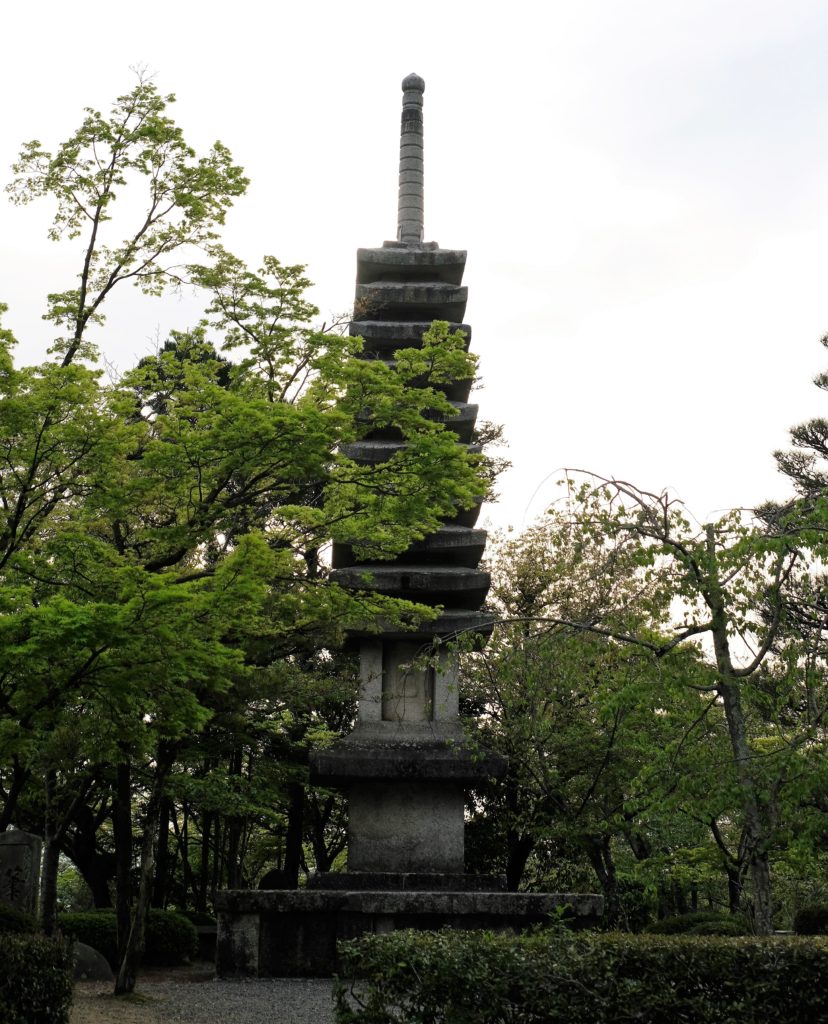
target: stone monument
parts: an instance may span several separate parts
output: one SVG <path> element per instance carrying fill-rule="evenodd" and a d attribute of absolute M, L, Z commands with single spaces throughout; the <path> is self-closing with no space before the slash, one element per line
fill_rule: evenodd
<path fill-rule="evenodd" d="M 568 905 L 581 923 L 596 919 L 602 909 L 600 896 L 506 893 L 502 878 L 464 874 L 464 790 L 504 772 L 504 760 L 469 748 L 459 721 L 457 660 L 445 643 L 463 632 L 485 639 L 493 630 L 492 616 L 482 611 L 490 580 L 478 567 L 485 545 L 486 533 L 475 526 L 480 507 L 459 512 L 436 533 L 416 543 L 394 561 L 358 561 L 349 545 L 334 544 L 332 578 L 349 589 L 366 588 L 440 608 L 439 616 L 415 629 L 351 634 L 359 649 L 360 687 L 356 727 L 348 737 L 311 757 L 311 781 L 345 792 L 349 810 L 348 871 L 315 875 L 304 890 L 227 891 L 218 895 L 217 973 L 222 976 L 327 975 L 335 970 L 337 939 L 406 927 L 521 928 L 543 921 L 561 905 Z M 378 248 L 358 250 L 355 312 L 350 332 L 364 338 L 363 358 L 392 361 L 397 349 L 419 347 L 433 320 L 447 321 L 471 340 L 471 328 L 463 322 L 468 290 L 462 284 L 466 253 L 423 241 L 423 80 L 412 73 L 402 83 L 403 94 L 397 239 Z M 472 380 L 461 380 L 442 388 L 456 411 L 445 423 L 462 445 L 471 445 L 478 407 L 468 403 Z M 375 464 L 392 456 L 405 442 L 379 432 L 349 446 L 347 454 L 361 464 Z"/>
<path fill-rule="evenodd" d="M 0 833 L 0 902 L 30 914 L 35 914 L 37 907 L 41 868 L 42 841 L 39 837 L 20 830 L 8 830 Z"/>

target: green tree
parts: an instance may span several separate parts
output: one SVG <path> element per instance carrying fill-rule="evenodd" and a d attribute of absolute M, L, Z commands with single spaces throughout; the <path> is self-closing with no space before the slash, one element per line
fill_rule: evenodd
<path fill-rule="evenodd" d="M 785 598 L 794 585 L 801 554 L 798 546 L 734 512 L 702 527 L 694 527 L 677 504 L 665 494 L 653 495 L 620 481 L 599 481 L 597 486 L 587 483 L 576 493 L 571 515 L 585 528 L 595 530 L 611 544 L 620 543 L 640 566 L 640 579 L 649 607 L 678 610 L 676 623 L 662 622 L 654 635 L 651 626 L 618 629 L 617 624 L 556 615 L 545 620 L 632 644 L 662 659 L 693 638 L 706 636 L 713 652 L 707 681 L 693 684 L 716 699 L 724 712 L 744 843 L 744 855 L 751 876 L 756 930 L 763 935 L 772 929 L 771 881 L 769 859 L 779 820 L 779 791 L 791 774 L 787 756 L 807 744 L 807 736 L 801 733 L 793 744 L 790 737 L 774 736 L 757 711 L 762 691 L 763 667 L 772 663 L 775 644 L 782 639 Z M 766 769 L 769 745 L 778 771 L 770 785 Z"/>
<path fill-rule="evenodd" d="M 309 651 L 337 648 L 348 626 L 386 619 L 408 623 L 432 612 L 409 603 L 342 591 L 328 582 L 318 552 L 332 537 L 391 556 L 479 497 L 485 487 L 482 467 L 438 420 L 452 408 L 431 384 L 474 369 L 446 324 L 434 326 L 421 351 L 400 352 L 395 367 L 356 359 L 360 341 L 312 328 L 317 312 L 304 298 L 304 271 L 268 257 L 257 274 L 220 248 L 213 230 L 247 182 L 219 143 L 206 158 L 196 158 L 165 111 L 169 100 L 141 81 L 107 118 L 90 111 L 80 130 L 52 157 L 35 142 L 24 148 L 11 191 L 18 202 L 45 195 L 58 203 L 53 236 L 83 237 L 80 286 L 50 297 L 47 316 L 60 328 L 51 359 L 39 367 L 14 369 L 8 332 L 2 336 L 0 438 L 3 444 L 0 639 L 0 739 L 6 771 L 5 821 L 13 821 L 24 789 L 39 774 L 48 781 L 44 801 L 50 879 L 56 870 L 57 852 L 96 787 L 111 785 L 123 958 L 115 990 L 126 993 L 134 985 L 153 882 L 154 846 L 181 757 L 211 720 L 247 699 L 267 713 L 284 713 L 283 673 L 264 671 L 279 663 L 305 668 Z M 88 336 L 114 287 L 129 279 L 153 295 L 167 282 L 191 281 L 208 292 L 205 319 L 108 387 L 83 363 L 96 352 Z M 103 244 L 117 198 L 135 179 L 149 185 L 148 205 L 137 229 L 115 244 Z M 346 453 L 374 424 L 396 431 L 405 446 L 384 464 L 361 467 Z M 132 837 L 138 823 L 141 835 L 137 897 L 130 924 L 126 918 Z M 144 808 L 134 821 L 135 778 L 140 775 Z M 209 266 L 192 262 L 192 246 L 208 251 Z"/>
<path fill-rule="evenodd" d="M 490 557 L 493 576 L 491 603 L 502 621 L 487 648 L 464 658 L 464 698 L 483 713 L 479 728 L 487 744 L 507 757 L 510 765 L 503 784 L 474 796 L 469 833 L 471 851 L 479 851 L 483 835 L 505 851 L 494 863 L 505 871 L 510 888 L 517 888 L 534 865 L 544 873 L 555 862 L 553 884 L 583 884 L 585 867 L 605 894 L 608 920 L 624 924 L 623 881 L 616 864 L 619 843 L 625 859 L 645 860 L 653 856 L 657 833 L 661 853 L 669 846 L 662 825 L 669 784 L 660 752 L 672 744 L 694 748 L 710 706 L 692 686 L 700 674 L 697 651 L 675 651 L 661 660 L 642 647 L 615 639 L 605 634 L 658 636 L 668 609 L 649 588 L 635 548 L 621 538 L 609 539 L 592 519 L 573 517 L 571 509 L 555 511 L 517 538 L 499 539 Z M 595 495 L 588 502 L 596 516 L 603 506 Z M 662 772 L 649 772 L 655 758 Z M 603 631 L 601 635 L 584 628 L 584 623 Z M 534 884 L 547 885 L 551 880 L 541 876 Z"/>

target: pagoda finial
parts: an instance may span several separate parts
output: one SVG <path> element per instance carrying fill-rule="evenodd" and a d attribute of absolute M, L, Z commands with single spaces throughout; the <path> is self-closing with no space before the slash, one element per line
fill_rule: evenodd
<path fill-rule="evenodd" d="M 412 72 L 402 82 L 403 100 L 401 127 L 398 215 L 398 242 L 418 245 L 423 242 L 424 221 L 423 120 L 422 108 L 425 84 L 422 78 Z"/>

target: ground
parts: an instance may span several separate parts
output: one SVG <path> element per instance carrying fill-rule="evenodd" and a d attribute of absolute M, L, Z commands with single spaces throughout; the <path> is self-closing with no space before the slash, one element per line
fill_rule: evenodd
<path fill-rule="evenodd" d="M 112 995 L 113 985 L 107 982 L 76 982 L 70 1024 L 169 1024 L 170 1017 L 166 1010 L 166 994 L 171 983 L 177 986 L 187 983 L 211 981 L 214 975 L 210 965 L 203 962 L 187 966 L 162 970 L 147 970 L 142 972 L 134 995 L 126 998 L 116 998 Z M 163 995 L 158 986 L 163 982 Z"/>
<path fill-rule="evenodd" d="M 197 963 L 190 966 L 165 970 L 149 970 L 141 974 L 133 997 L 112 997 L 112 983 L 76 982 L 70 1024 L 210 1024 L 333 1024 L 331 981 L 327 979 L 269 979 L 242 981 L 217 981 L 210 963 Z"/>

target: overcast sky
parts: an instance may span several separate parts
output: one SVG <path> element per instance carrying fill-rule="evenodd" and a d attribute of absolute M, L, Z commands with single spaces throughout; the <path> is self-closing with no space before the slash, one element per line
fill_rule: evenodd
<path fill-rule="evenodd" d="M 828 4 L 803 0 L 618 0 L 495 4 L 451 0 L 415 2 L 225 3 L 145 0 L 133 5 L 88 0 L 76 5 L 46 0 L 37 5 L 3 5 L 1 179 L 23 141 L 35 137 L 52 149 L 78 125 L 84 105 L 103 109 L 135 83 L 130 66 L 146 65 L 161 90 L 176 92 L 175 117 L 197 149 L 221 138 L 253 181 L 228 218 L 226 244 L 254 264 L 264 253 L 307 265 L 323 315 L 348 309 L 352 301 L 356 249 L 395 237 L 400 81 L 413 70 L 425 78 L 426 239 L 468 250 L 469 321 L 485 384 L 477 394 L 482 418 L 504 423 L 514 468 L 501 483 L 502 501 L 488 510 L 489 524 L 524 526 L 552 500 L 561 466 L 583 467 L 655 490 L 670 486 L 698 518 L 786 493 L 771 457 L 795 422 L 826 412 L 824 396 L 809 382 L 828 362 L 820 341 L 828 322 Z M 0 301 L 8 302 L 21 362 L 41 359 L 50 331 L 40 319 L 46 293 L 72 287 L 78 250 L 45 239 L 51 211 L 45 203 L 18 209 L 0 201 Z M 191 299 L 142 299 L 122 296 L 99 340 L 108 359 L 125 369 L 169 330 L 191 325 L 198 315 Z"/>

